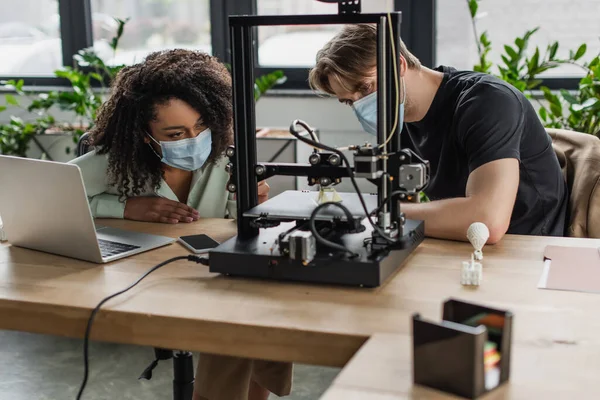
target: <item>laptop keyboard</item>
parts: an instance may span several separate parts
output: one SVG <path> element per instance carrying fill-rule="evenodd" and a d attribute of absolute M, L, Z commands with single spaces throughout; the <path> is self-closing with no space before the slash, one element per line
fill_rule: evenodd
<path fill-rule="evenodd" d="M 102 257 L 108 257 L 116 255 L 140 248 L 140 246 L 131 245 L 127 244 L 110 241 L 102 239 L 98 239 L 99 245 L 101 252 Z"/>

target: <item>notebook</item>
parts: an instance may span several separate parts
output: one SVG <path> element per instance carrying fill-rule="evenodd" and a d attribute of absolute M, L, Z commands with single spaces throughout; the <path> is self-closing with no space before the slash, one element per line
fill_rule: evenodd
<path fill-rule="evenodd" d="M 541 278 L 538 287 L 544 289 L 563 290 L 596 293 L 600 293 L 600 247 L 577 247 L 555 246 L 547 246 L 544 253 L 545 263 Z"/>

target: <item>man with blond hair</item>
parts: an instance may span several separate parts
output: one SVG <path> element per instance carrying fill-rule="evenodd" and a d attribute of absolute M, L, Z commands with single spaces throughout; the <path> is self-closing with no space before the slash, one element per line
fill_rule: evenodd
<path fill-rule="evenodd" d="M 410 149 L 430 162 L 431 172 L 430 183 L 425 191 L 431 202 L 404 204 L 402 208 L 407 218 L 425 221 L 426 236 L 464 241 L 467 229 L 472 222 L 484 222 L 490 230 L 489 243 L 497 243 L 506 233 L 557 236 L 564 236 L 568 196 L 566 184 L 549 136 L 540 122 L 532 105 L 523 94 L 507 83 L 490 75 L 443 66 L 433 69 L 422 66 L 418 59 L 398 40 L 399 52 L 400 122 L 405 124 L 401 136 L 401 147 Z M 335 96 L 339 101 L 352 107 L 364 130 L 374 135 L 377 131 L 376 27 L 368 24 L 348 25 L 318 52 L 316 65 L 310 72 L 309 81 L 313 89 Z"/>

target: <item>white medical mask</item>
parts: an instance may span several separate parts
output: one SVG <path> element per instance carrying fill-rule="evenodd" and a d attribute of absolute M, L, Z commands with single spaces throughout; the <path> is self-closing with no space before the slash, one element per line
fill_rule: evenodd
<path fill-rule="evenodd" d="M 372 135 L 377 135 L 377 91 L 376 91 L 354 102 L 352 106 L 356 115 L 364 130 Z M 399 107 L 399 129 L 402 130 L 402 126 L 404 122 L 404 108 L 406 97 L 406 90 L 404 81 L 402 78 L 403 95 L 403 99 Z"/>
<path fill-rule="evenodd" d="M 162 162 L 172 167 L 189 171 L 194 171 L 202 167 L 206 162 L 211 153 L 212 145 L 212 134 L 208 128 L 193 138 L 171 141 L 161 141 L 159 142 L 150 135 L 147 135 L 161 147 L 162 157 L 149 145 L 155 154 L 160 158 Z"/>

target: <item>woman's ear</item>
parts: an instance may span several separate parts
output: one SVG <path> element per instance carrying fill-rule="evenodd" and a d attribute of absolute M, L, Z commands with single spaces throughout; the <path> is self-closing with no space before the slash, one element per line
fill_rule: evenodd
<path fill-rule="evenodd" d="M 145 144 L 152 144 L 154 137 L 150 136 L 153 134 L 150 132 L 146 131 L 146 134 L 145 132 L 143 140 Z"/>

